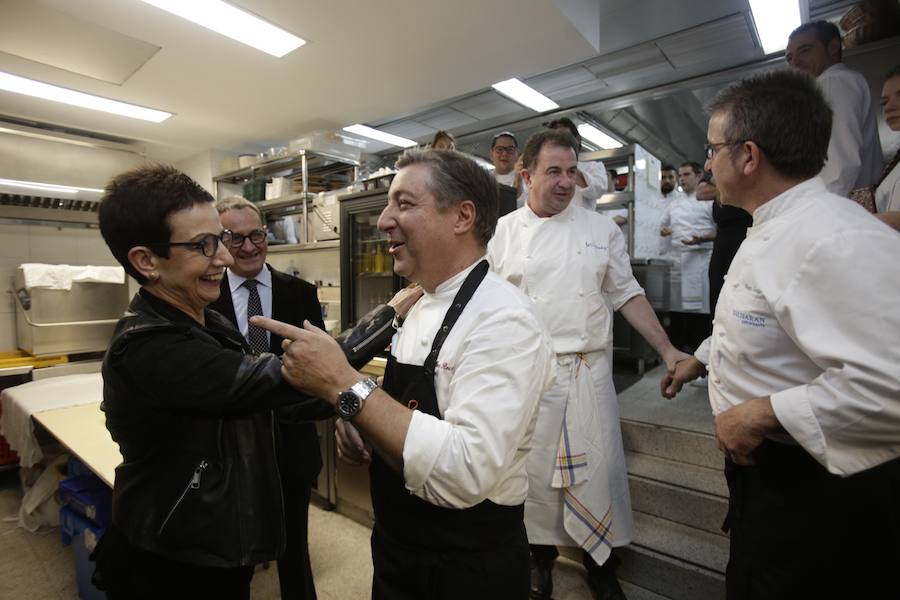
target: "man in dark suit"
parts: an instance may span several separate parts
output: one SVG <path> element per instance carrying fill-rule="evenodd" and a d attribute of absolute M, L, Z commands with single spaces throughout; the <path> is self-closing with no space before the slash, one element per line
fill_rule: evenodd
<path fill-rule="evenodd" d="M 241 197 L 230 197 L 216 204 L 223 227 L 234 232 L 233 243 L 229 250 L 235 261 L 221 281 L 221 296 L 210 307 L 230 319 L 245 337 L 253 351 L 282 354 L 282 338 L 248 324 L 248 315 L 260 314 L 301 327 L 304 320 L 324 329 L 320 306 L 315 285 L 276 270 L 266 264 L 267 248 L 266 233 L 258 207 Z M 279 425 L 279 461 L 284 497 L 287 549 L 278 561 L 281 597 L 286 600 L 315 599 L 316 595 L 309 559 L 307 538 L 310 492 L 321 468 L 322 462 L 316 428 L 312 423 L 298 424 L 281 421 Z"/>

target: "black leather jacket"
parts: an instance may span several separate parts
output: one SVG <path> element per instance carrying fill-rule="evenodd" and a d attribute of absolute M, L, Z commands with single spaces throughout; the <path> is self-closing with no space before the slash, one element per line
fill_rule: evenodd
<path fill-rule="evenodd" d="M 331 405 L 296 392 L 282 380 L 280 359 L 268 353 L 256 358 L 245 353 L 245 341 L 226 319 L 212 310 L 205 311 L 205 328 L 174 307 L 143 290 L 134 299 L 116 329 L 103 365 L 104 393 L 102 408 L 106 415 L 106 425 L 121 450 L 124 462 L 117 467 L 113 492 L 113 522 L 131 544 L 181 562 L 216 567 L 251 565 L 277 558 L 284 550 L 283 502 L 275 450 L 273 409 L 282 406 L 297 420 L 316 420 L 332 414 Z"/>

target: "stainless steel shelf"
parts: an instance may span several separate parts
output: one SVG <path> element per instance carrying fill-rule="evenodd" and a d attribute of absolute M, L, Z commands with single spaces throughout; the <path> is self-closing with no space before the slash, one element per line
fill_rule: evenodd
<path fill-rule="evenodd" d="M 270 158 L 246 167 L 220 174 L 212 178 L 215 182 L 240 183 L 286 170 L 299 170 L 303 167 L 302 162 L 306 159 L 308 172 L 319 173 L 325 171 L 332 171 L 351 166 L 356 168 L 360 165 L 359 161 L 344 157 L 321 152 L 307 151 L 300 151 L 281 156 Z"/>

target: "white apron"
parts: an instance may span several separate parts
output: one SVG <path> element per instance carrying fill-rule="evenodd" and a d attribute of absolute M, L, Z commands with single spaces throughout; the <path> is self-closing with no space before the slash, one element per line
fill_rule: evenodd
<path fill-rule="evenodd" d="M 709 266 L 712 252 L 711 248 L 682 249 L 676 244 L 672 251 L 672 256 L 675 262 L 670 272 L 671 292 L 671 299 L 670 310 L 676 312 L 710 313 L 709 286 Z"/>
<path fill-rule="evenodd" d="M 633 525 L 617 400 L 610 368 L 610 351 L 599 351 L 584 355 L 557 355 L 556 383 L 542 398 L 527 464 L 529 490 L 525 505 L 525 523 L 530 544 L 576 546 L 588 551 L 598 564 L 605 563 L 612 547 L 623 546 L 631 542 Z"/>

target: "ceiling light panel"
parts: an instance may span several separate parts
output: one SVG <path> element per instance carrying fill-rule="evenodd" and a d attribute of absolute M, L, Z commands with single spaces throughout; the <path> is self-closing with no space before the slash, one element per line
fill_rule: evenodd
<path fill-rule="evenodd" d="M 220 0 L 142 0 L 142 1 L 230 38 L 255 48 L 276 57 L 281 58 L 306 43 L 306 41 L 252 14 Z"/>
<path fill-rule="evenodd" d="M 103 193 L 104 189 L 86 188 L 75 186 L 70 186 L 38 182 L 4 179 L 0 179 L 0 187 L 7 187 L 31 189 L 61 193 L 74 194 L 80 192 Z"/>
<path fill-rule="evenodd" d="M 587 140 L 603 149 L 621 148 L 623 144 L 592 125 L 586 123 L 582 123 L 576 127 L 580 135 Z"/>
<path fill-rule="evenodd" d="M 768 55 L 786 49 L 789 34 L 801 24 L 800 6 L 798 0 L 749 0 L 750 7 L 763 50 Z"/>
<path fill-rule="evenodd" d="M 391 134 L 360 124 L 355 124 L 343 128 L 343 130 L 352 133 L 365 137 L 396 146 L 406 148 L 418 145 L 415 141 Z"/>
<path fill-rule="evenodd" d="M 29 79 L 4 72 L 0 72 L 0 89 L 12 92 L 62 103 L 138 119 L 159 123 L 171 117 L 172 113 L 139 106 L 105 98 Z"/>
<path fill-rule="evenodd" d="M 555 102 L 516 78 L 512 78 L 492 85 L 494 89 L 516 102 L 525 106 L 537 112 L 546 112 L 552 110 L 558 109 L 559 105 Z"/>

